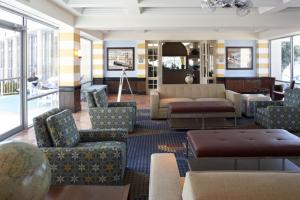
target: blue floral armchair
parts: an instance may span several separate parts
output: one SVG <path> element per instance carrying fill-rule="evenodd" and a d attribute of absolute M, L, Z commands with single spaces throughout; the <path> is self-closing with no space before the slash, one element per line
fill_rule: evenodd
<path fill-rule="evenodd" d="M 86 92 L 86 97 L 89 109 L 89 113 L 93 129 L 122 128 L 126 128 L 129 132 L 133 132 L 136 121 L 136 102 L 132 101 L 126 102 L 108 102 L 106 94 L 104 90 L 94 91 Z"/>
<path fill-rule="evenodd" d="M 284 101 L 257 102 L 255 102 L 255 122 L 261 125 L 265 128 L 280 129 L 284 129 L 292 131 L 300 131 L 300 89 L 288 89 L 285 94 Z"/>
<path fill-rule="evenodd" d="M 119 185 L 123 183 L 123 177 L 126 165 L 126 152 L 127 130 L 119 129 L 112 130 L 108 129 L 86 130 L 79 130 L 79 143 L 73 147 L 56 147 L 49 132 L 49 126 L 46 121 L 49 117 L 61 112 L 63 111 L 59 109 L 53 109 L 33 119 L 38 147 L 44 152 L 49 160 L 51 166 L 52 180 L 52 185 L 84 185 L 88 184 L 97 185 Z M 65 128 L 68 129 L 68 123 Z"/>

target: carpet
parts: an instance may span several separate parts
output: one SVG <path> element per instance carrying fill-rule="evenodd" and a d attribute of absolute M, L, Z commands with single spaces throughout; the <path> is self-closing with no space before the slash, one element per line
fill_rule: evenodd
<path fill-rule="evenodd" d="M 177 163 L 181 176 L 184 176 L 188 168 L 185 158 L 185 148 L 184 148 L 186 137 L 186 131 L 178 131 L 170 130 L 166 120 L 150 120 L 150 110 L 142 109 L 144 110 L 137 110 L 137 121 L 135 131 L 129 135 L 128 142 L 128 156 L 127 169 L 125 173 L 125 183 L 131 185 L 130 190 L 130 200 L 147 200 L 148 198 L 149 179 L 151 154 L 156 153 L 174 153 L 176 157 Z M 242 118 L 238 120 L 238 128 L 246 129 L 261 128 L 253 123 L 253 119 L 249 118 Z M 227 123 L 234 123 L 234 120 L 229 119 Z"/>

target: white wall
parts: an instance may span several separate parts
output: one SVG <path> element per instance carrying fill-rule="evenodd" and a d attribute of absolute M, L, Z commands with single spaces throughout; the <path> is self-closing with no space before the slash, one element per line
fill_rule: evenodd
<path fill-rule="evenodd" d="M 225 43 L 225 48 L 228 47 L 252 47 L 253 49 L 253 69 L 251 70 L 227 70 L 225 66 L 225 77 L 256 77 L 256 40 L 226 40 Z"/>

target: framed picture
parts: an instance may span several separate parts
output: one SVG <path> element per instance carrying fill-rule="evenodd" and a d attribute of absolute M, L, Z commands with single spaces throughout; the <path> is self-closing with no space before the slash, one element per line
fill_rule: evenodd
<path fill-rule="evenodd" d="M 107 48 L 107 70 L 112 71 L 122 70 L 122 69 L 124 66 L 126 70 L 132 71 L 134 70 L 135 62 L 135 53 L 134 48 L 129 47 L 124 48 L 122 47 L 120 48 Z"/>
<path fill-rule="evenodd" d="M 253 69 L 253 47 L 226 47 L 226 69 L 229 70 L 249 70 Z"/>

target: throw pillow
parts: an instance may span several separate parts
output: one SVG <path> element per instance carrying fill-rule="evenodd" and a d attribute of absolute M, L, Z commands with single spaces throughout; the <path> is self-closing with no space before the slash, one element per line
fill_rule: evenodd
<path fill-rule="evenodd" d="M 107 93 L 103 90 L 99 90 L 93 93 L 96 105 L 98 106 L 96 107 L 108 107 L 108 100 L 106 94 Z"/>
<path fill-rule="evenodd" d="M 51 116 L 46 119 L 47 126 L 53 142 L 54 146 L 59 147 L 72 147 L 76 146 L 79 142 L 80 138 L 80 136 L 75 123 L 74 119 L 70 110 L 65 110 L 61 112 Z"/>
<path fill-rule="evenodd" d="M 94 90 L 86 92 L 86 98 L 88 105 L 89 109 L 90 108 L 96 107 L 96 105 L 93 94 L 96 90 Z"/>

